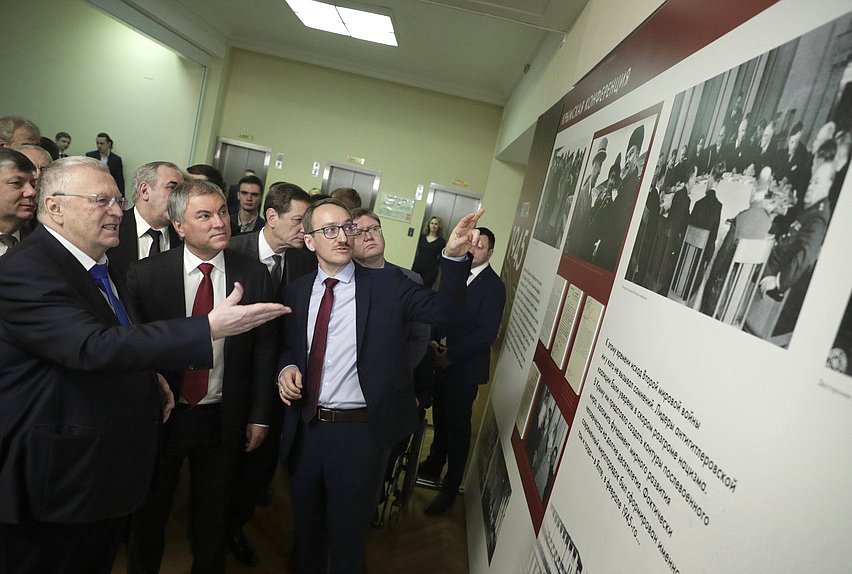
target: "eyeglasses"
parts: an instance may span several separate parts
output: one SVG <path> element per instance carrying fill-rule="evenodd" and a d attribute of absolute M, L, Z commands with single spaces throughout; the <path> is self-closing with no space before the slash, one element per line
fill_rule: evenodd
<path fill-rule="evenodd" d="M 382 236 L 382 230 L 381 226 L 377 224 L 378 225 L 373 225 L 367 228 L 362 228 L 364 229 L 359 228 L 358 233 L 359 236 L 364 234 L 369 233 L 374 236 Z"/>
<path fill-rule="evenodd" d="M 307 234 L 312 234 L 320 231 L 326 239 L 334 239 L 338 237 L 341 229 L 347 237 L 359 236 L 361 232 L 358 228 L 356 224 L 352 223 L 336 226 L 333 225 L 320 228 L 313 231 L 307 232 Z"/>
<path fill-rule="evenodd" d="M 100 208 L 107 209 L 117 203 L 120 209 L 123 211 L 127 208 L 128 204 L 127 198 L 120 196 L 97 194 L 79 194 L 58 192 L 53 194 L 53 196 L 70 196 L 86 198 Z"/>

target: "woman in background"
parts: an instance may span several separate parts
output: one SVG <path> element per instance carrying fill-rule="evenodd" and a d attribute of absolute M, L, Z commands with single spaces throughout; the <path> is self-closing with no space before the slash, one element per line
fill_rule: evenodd
<path fill-rule="evenodd" d="M 412 270 L 422 275 L 424 287 L 433 288 L 438 276 L 441 253 L 446 244 L 442 234 L 442 227 L 441 220 L 437 217 L 432 217 L 429 221 L 426 234 L 420 236 L 413 264 L 412 265 Z"/>

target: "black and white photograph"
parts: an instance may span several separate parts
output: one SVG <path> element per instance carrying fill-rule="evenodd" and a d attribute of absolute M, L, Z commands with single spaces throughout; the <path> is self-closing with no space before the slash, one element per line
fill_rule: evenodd
<path fill-rule="evenodd" d="M 593 140 L 591 148 L 591 157 L 577 194 L 563 252 L 610 272 L 614 271 L 618 263 L 626 232 L 631 220 L 657 117 L 656 114 L 609 132 Z"/>
<path fill-rule="evenodd" d="M 499 441 L 495 442 L 490 464 L 482 491 L 481 502 L 489 565 L 493 557 L 501 526 L 504 520 L 507 508 L 512 491 L 505 458 Z"/>
<path fill-rule="evenodd" d="M 586 152 L 585 143 L 578 142 L 570 145 L 557 146 L 554 150 L 546 181 L 544 187 L 544 191 L 533 233 L 534 238 L 555 248 L 560 247 L 564 234 L 567 220 L 583 166 Z"/>
<path fill-rule="evenodd" d="M 568 433 L 568 424 L 549 389 L 546 384 L 542 384 L 534 414 L 535 420 L 535 425 L 531 426 L 525 444 L 525 449 L 539 497 L 544 506 L 547 502 L 552 488 L 560 458 Z"/>
<path fill-rule="evenodd" d="M 852 15 L 846 15 L 676 95 L 671 114 L 626 277 L 629 281 L 783 348 L 789 344 L 847 172 L 852 144 L 852 46 L 848 38 L 852 29 Z"/>
<path fill-rule="evenodd" d="M 852 297 L 846 308 L 834 342 L 827 358 L 826 366 L 833 370 L 846 375 L 852 377 L 852 366 L 849 359 L 852 358 Z"/>
<path fill-rule="evenodd" d="M 476 459 L 477 474 L 479 481 L 480 492 L 484 487 L 486 478 L 492 455 L 495 451 L 495 446 L 499 441 L 499 433 L 495 414 L 491 403 L 489 401 L 485 411 L 477 442 Z"/>
<path fill-rule="evenodd" d="M 545 515 L 542 526 L 527 563 L 522 568 L 521 573 L 526 574 L 581 574 L 583 570 L 583 565 L 580 554 L 561 518 L 553 506 L 549 506 Z"/>

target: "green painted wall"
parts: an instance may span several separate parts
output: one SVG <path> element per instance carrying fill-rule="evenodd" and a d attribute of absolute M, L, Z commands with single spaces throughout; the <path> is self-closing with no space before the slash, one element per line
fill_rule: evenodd
<path fill-rule="evenodd" d="M 312 163 L 317 160 L 323 167 L 329 161 L 346 162 L 347 155 L 365 158 L 364 168 L 382 172 L 380 194 L 391 194 L 414 199 L 417 185 L 422 184 L 428 190 L 431 182 L 450 186 L 455 178 L 469 182 L 469 190 L 482 194 L 486 187 L 502 111 L 500 107 L 251 52 L 234 49 L 231 54 L 228 80 L 219 131 L 221 137 L 238 139 L 241 134 L 251 135 L 254 143 L 272 148 L 273 159 L 281 152 L 284 156 L 283 169 L 269 168 L 268 183 L 282 180 L 296 183 L 307 190 L 321 187 L 322 170 L 318 177 L 311 176 Z M 417 202 L 411 224 L 387 219 L 383 220 L 387 260 L 406 266 L 412 263 L 417 237 L 407 237 L 408 226 L 420 230 L 425 204 L 425 199 Z M 494 200 L 489 196 L 482 201 L 487 210 Z M 486 215 L 483 225 L 493 224 Z"/>
<path fill-rule="evenodd" d="M 72 134 L 71 154 L 81 154 L 95 149 L 95 135 L 101 131 L 108 131 L 115 143 L 115 152 L 123 158 L 128 190 L 132 173 L 142 163 L 155 160 L 170 160 L 182 166 L 188 165 L 205 68 L 174 53 L 80 0 L 27 0 L 3 3 L 4 33 L 3 56 L 0 60 L 0 75 L 3 79 L 0 91 L 0 115 L 21 115 L 35 121 L 45 136 L 52 138 L 58 130 Z"/>

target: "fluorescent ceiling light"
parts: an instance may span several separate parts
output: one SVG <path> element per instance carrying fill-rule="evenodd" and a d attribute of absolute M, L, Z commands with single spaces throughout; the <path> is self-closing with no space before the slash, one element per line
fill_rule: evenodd
<path fill-rule="evenodd" d="M 358 39 L 394 46 L 398 45 L 396 39 L 391 18 L 386 15 L 358 10 L 311 0 L 286 0 L 289 6 L 306 27 L 348 36 Z"/>

